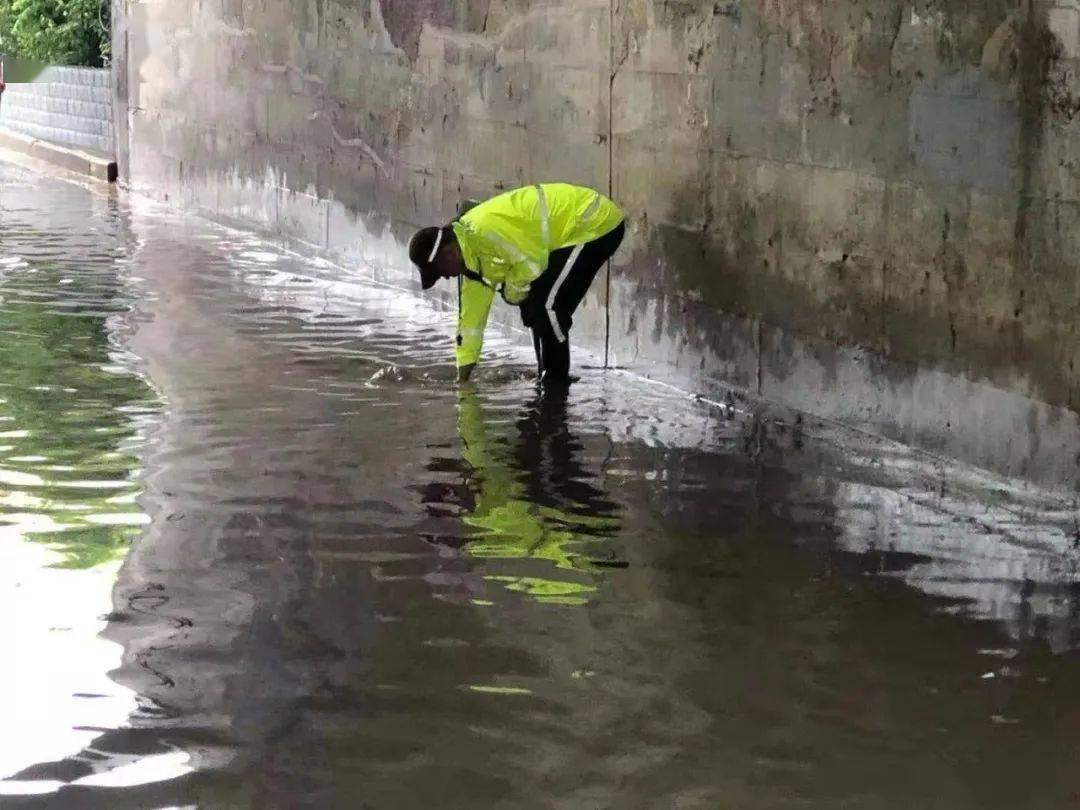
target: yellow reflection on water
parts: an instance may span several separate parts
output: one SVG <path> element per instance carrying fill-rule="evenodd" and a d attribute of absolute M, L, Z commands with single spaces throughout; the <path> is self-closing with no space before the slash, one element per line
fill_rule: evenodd
<path fill-rule="evenodd" d="M 597 588 L 591 583 L 596 575 L 583 548 L 618 527 L 618 521 L 610 516 L 588 516 L 539 502 L 538 498 L 552 498 L 561 475 L 553 459 L 529 457 L 538 450 L 542 455 L 551 435 L 567 430 L 565 418 L 557 400 L 539 400 L 531 422 L 526 418 L 522 433 L 506 432 L 506 420 L 489 421 L 477 392 L 463 388 L 458 401 L 458 427 L 463 457 L 471 469 L 467 484 L 472 500 L 462 522 L 476 530 L 465 547 L 470 556 L 480 559 L 529 562 L 530 573 L 488 573 L 485 580 L 548 605 L 585 605 Z M 522 479 L 533 469 L 544 470 L 541 486 L 530 489 Z M 523 451 L 527 459 L 523 465 L 515 451 Z M 522 447 L 532 437 L 532 447 Z M 545 567 L 552 572 L 544 576 Z"/>
<path fill-rule="evenodd" d="M 466 687 L 471 691 L 486 694 L 492 694 L 518 696 L 524 696 L 533 694 L 532 690 L 524 688 L 493 685 L 487 685 L 471 684 Z"/>

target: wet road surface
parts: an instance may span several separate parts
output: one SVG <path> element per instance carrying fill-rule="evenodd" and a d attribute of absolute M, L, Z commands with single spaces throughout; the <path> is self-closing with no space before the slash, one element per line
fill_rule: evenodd
<path fill-rule="evenodd" d="M 246 234 L 0 164 L 0 598 L 5 665 L 0 671 L 0 807 L 257 807 L 1058 808 L 1080 804 L 1080 669 L 1075 504 L 764 406 L 713 407 L 620 373 L 587 368 L 568 396 L 537 394 L 526 354 L 513 339 L 492 339 L 493 356 L 475 389 L 457 390 L 448 360 L 452 313 Z"/>

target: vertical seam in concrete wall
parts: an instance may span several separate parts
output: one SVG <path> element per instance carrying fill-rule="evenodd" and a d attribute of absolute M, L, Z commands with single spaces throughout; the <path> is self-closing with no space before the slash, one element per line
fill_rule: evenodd
<path fill-rule="evenodd" d="M 758 396 L 763 393 L 763 321 L 759 318 L 756 323 L 757 363 L 757 371 L 756 388 Z"/>
<path fill-rule="evenodd" d="M 131 76 L 129 68 L 130 60 L 130 48 L 131 42 L 128 21 L 130 13 L 130 6 L 125 3 L 124 40 L 124 49 L 121 68 L 124 72 L 124 89 L 122 113 L 124 117 L 123 124 L 123 143 L 120 147 L 114 139 L 114 146 L 118 152 L 117 159 L 119 164 L 119 151 L 122 147 L 124 151 L 123 161 L 125 176 L 125 182 L 130 184 L 131 170 L 130 166 L 131 154 L 131 122 L 130 118 Z M 118 69 L 111 62 L 111 71 Z"/>
<path fill-rule="evenodd" d="M 614 58 L 615 38 L 615 0 L 609 0 L 609 88 L 607 130 L 608 160 L 608 197 L 613 199 L 614 195 L 613 184 L 613 117 L 615 66 Z M 611 298 L 611 286 L 612 258 L 606 262 L 605 283 L 605 333 L 604 368 L 610 367 Z"/>
<path fill-rule="evenodd" d="M 879 307 L 879 317 L 878 348 L 884 347 L 888 340 L 888 307 L 889 275 L 891 267 L 891 257 L 890 253 L 892 242 L 891 226 L 892 220 L 892 198 L 893 186 L 886 180 L 883 201 L 882 221 L 885 225 L 883 253 Z"/>

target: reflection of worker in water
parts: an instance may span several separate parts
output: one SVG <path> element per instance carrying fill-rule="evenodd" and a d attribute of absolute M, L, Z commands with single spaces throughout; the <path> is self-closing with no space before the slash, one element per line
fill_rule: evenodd
<path fill-rule="evenodd" d="M 549 395 L 538 398 L 518 424 L 521 440 L 511 444 L 490 435 L 479 396 L 465 388 L 460 394 L 458 425 L 464 459 L 470 467 L 467 483 L 470 507 L 463 521 L 478 532 L 468 542 L 469 553 L 475 557 L 543 560 L 564 572 L 558 575 L 542 566 L 529 575 L 487 576 L 487 580 L 501 582 L 510 590 L 524 592 L 545 603 L 581 604 L 596 587 L 573 573 L 606 564 L 607 560 L 597 560 L 595 542 L 605 542 L 618 525 L 612 515 L 615 506 L 585 480 L 588 476 L 572 461 L 573 439 L 565 428 L 565 395 Z"/>
<path fill-rule="evenodd" d="M 568 336 L 573 314 L 602 265 L 614 254 L 624 235 L 623 213 L 612 201 L 591 189 L 558 183 L 529 186 L 505 193 L 480 204 L 447 226 L 425 228 L 416 233 L 409 246 L 410 259 L 418 267 L 425 290 L 442 278 L 459 278 L 461 283 L 456 357 L 460 381 L 468 380 L 479 358 L 485 325 L 496 290 L 509 304 L 520 306 L 523 321 L 532 331 L 540 373 L 545 383 L 564 384 L 569 381 L 570 358 Z"/>

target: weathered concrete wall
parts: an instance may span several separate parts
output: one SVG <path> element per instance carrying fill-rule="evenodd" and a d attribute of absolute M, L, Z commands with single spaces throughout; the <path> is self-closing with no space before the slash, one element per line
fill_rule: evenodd
<path fill-rule="evenodd" d="M 600 285 L 574 331 L 616 363 L 703 387 L 728 381 L 770 398 L 1011 473 L 1076 486 L 1080 443 L 1077 311 L 1080 306 L 1080 82 L 1080 4 L 1075 0 L 593 0 L 538 2 L 523 0 L 117 0 L 121 5 L 132 185 L 225 217 L 264 223 L 393 279 L 407 274 L 401 242 L 414 226 L 450 218 L 459 199 L 535 180 L 571 180 L 609 191 L 630 212 L 630 237 L 616 260 L 609 291 Z"/>

